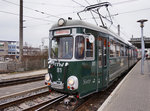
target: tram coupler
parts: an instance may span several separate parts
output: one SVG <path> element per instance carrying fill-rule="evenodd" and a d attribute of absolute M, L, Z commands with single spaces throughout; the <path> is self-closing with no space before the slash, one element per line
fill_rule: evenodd
<path fill-rule="evenodd" d="M 68 97 L 64 99 L 64 104 L 67 105 L 71 105 L 71 106 L 76 104 L 77 102 L 77 98 L 75 96 L 71 95 L 69 96 Z"/>

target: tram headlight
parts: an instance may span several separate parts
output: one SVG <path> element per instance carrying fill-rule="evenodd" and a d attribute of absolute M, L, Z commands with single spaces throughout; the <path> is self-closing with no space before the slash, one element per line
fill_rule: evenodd
<path fill-rule="evenodd" d="M 45 76 L 45 81 L 48 81 L 46 82 L 50 81 L 50 76 L 51 75 L 47 74 Z"/>
<path fill-rule="evenodd" d="M 70 76 L 67 81 L 67 88 L 70 90 L 74 90 L 78 89 L 78 78 L 75 76 Z"/>
<path fill-rule="evenodd" d="M 58 25 L 61 26 L 63 26 L 65 24 L 65 20 L 62 18 L 61 17 L 58 21 Z"/>
<path fill-rule="evenodd" d="M 68 79 L 68 83 L 69 85 L 73 85 L 75 81 L 73 80 L 75 79 L 72 78 Z"/>

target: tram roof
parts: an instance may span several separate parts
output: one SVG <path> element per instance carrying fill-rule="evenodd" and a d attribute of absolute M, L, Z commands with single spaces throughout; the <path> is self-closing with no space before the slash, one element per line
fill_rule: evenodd
<path fill-rule="evenodd" d="M 124 42 L 129 45 L 131 44 L 127 41 L 126 41 L 117 34 L 110 30 L 106 28 L 100 27 L 97 26 L 90 23 L 79 20 L 65 20 L 65 24 L 63 26 L 59 26 L 58 23 L 56 23 L 52 26 L 50 30 L 53 30 L 65 28 L 77 27 L 81 27 L 90 29 L 98 31 L 104 33 L 111 35 L 123 42 Z"/>

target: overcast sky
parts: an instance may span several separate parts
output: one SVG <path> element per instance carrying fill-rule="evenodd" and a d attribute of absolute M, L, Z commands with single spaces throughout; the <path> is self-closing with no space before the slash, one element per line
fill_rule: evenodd
<path fill-rule="evenodd" d="M 74 19 L 79 19 L 79 18 L 76 13 L 84 9 L 83 5 L 84 6 L 88 6 L 90 4 L 95 4 L 101 1 L 107 1 L 111 3 L 112 5 L 113 6 L 109 7 L 111 15 L 118 14 L 117 16 L 113 16 L 113 26 L 110 27 L 110 23 L 106 22 L 107 26 L 111 28 L 115 32 L 117 32 L 116 26 L 119 24 L 121 25 L 121 35 L 124 39 L 129 40 L 133 34 L 134 37 L 139 37 L 141 36 L 140 29 L 140 24 L 136 22 L 138 21 L 136 20 L 143 19 L 148 19 L 149 21 L 145 23 L 144 32 L 144 36 L 150 37 L 150 1 L 148 0 L 23 0 L 24 2 L 24 42 L 25 42 L 29 43 L 27 44 L 33 46 L 37 46 L 41 45 L 41 39 L 49 36 L 49 30 L 52 24 L 56 22 L 57 22 L 60 17 L 63 18 L 68 19 L 66 18 L 71 17 Z M 19 39 L 19 1 L 21 0 L 0 0 L 0 40 L 14 40 L 18 41 Z M 81 14 L 81 17 L 85 19 L 84 20 L 93 24 L 96 25 L 94 21 L 88 12 L 86 13 Z M 108 15 L 106 11 L 102 9 L 101 11 L 105 17 Z M 99 19 L 97 21 L 100 23 Z M 47 39 L 44 40 L 47 41 Z M 47 44 L 47 42 L 44 43 Z"/>

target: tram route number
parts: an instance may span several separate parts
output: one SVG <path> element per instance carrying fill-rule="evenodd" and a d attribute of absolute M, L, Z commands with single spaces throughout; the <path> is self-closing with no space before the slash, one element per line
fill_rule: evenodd
<path fill-rule="evenodd" d="M 62 68 L 57 68 L 57 73 L 62 73 Z"/>

